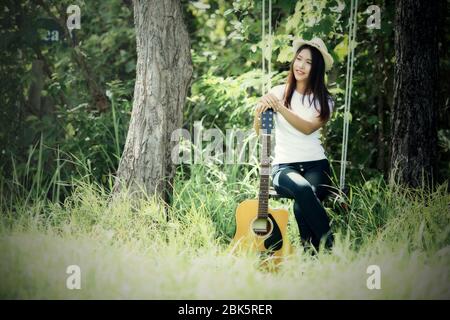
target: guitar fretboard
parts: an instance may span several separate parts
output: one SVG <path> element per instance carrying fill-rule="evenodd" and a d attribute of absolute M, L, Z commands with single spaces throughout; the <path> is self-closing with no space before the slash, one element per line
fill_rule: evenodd
<path fill-rule="evenodd" d="M 269 188 L 270 164 L 271 137 L 270 134 L 262 134 L 262 146 L 260 170 L 260 180 L 258 208 L 258 218 L 268 218 L 268 210 Z"/>

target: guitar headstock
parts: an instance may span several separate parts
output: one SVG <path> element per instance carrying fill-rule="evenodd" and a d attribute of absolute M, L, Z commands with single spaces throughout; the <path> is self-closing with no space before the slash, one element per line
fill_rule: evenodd
<path fill-rule="evenodd" d="M 271 131 L 273 127 L 273 110 L 271 109 L 267 109 L 266 111 L 262 113 L 261 118 L 262 116 L 261 123 L 261 129 L 262 129 L 264 134 L 271 134 Z"/>

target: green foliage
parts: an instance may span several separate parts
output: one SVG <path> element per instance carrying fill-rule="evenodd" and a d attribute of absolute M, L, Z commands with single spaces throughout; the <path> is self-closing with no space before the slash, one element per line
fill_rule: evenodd
<path fill-rule="evenodd" d="M 29 156 L 30 146 L 38 145 L 42 135 L 44 142 L 43 161 L 46 166 L 43 175 L 55 168 L 55 155 L 44 147 L 72 155 L 80 159 L 91 159 L 96 180 L 106 184 L 108 175 L 115 172 L 125 139 L 132 100 L 136 61 L 135 36 L 132 7 L 119 0 L 104 2 L 78 2 L 82 17 L 80 30 L 73 30 L 77 44 L 74 48 L 66 34 L 60 34 L 59 42 L 42 42 L 38 30 L 59 29 L 52 16 L 65 18 L 65 10 L 71 1 L 46 2 L 46 8 L 27 0 L 20 4 L 8 0 L 6 4 L 7 10 L 1 13 L 4 32 L 0 57 L 2 61 L 0 91 L 3 102 L 0 137 L 0 162 L 5 177 L 11 177 L 13 157 L 19 177 L 26 174 L 25 164 Z M 262 44 L 262 1 L 182 1 L 185 17 L 191 40 L 194 79 L 184 110 L 184 128 L 191 129 L 195 121 L 201 121 L 204 127 L 225 130 L 229 128 L 251 129 L 253 108 L 262 94 L 262 85 L 266 80 L 261 71 L 262 52 L 265 52 L 266 68 L 270 57 L 272 65 L 272 85 L 283 83 L 292 53 L 289 45 L 294 37 L 310 38 L 314 36 L 322 37 L 335 61 L 334 67 L 326 78 L 336 101 L 336 108 L 323 133 L 323 142 L 335 171 L 338 171 L 342 145 L 344 96 L 347 59 L 349 6 L 341 6 L 340 1 L 273 1 L 272 14 L 273 36 L 271 40 L 272 52 L 268 50 L 267 42 Z M 368 16 L 363 10 L 372 2 L 359 2 L 356 54 L 350 116 L 347 177 L 348 181 L 357 182 L 362 174 L 368 178 L 386 176 L 389 168 L 388 151 L 380 163 L 378 156 L 382 149 L 388 150 L 390 109 L 392 105 L 393 53 L 393 19 L 394 9 L 390 3 L 380 3 L 382 14 L 381 30 L 371 30 L 364 27 Z M 50 100 L 53 110 L 34 110 L 30 108 L 29 93 L 33 80 L 30 67 L 37 58 L 44 61 L 44 84 L 41 100 Z M 107 112 L 101 115 L 96 111 L 85 75 L 77 62 L 76 54 L 82 56 L 105 95 L 110 95 Z M 450 152 L 446 146 L 445 125 L 440 133 L 439 177 L 446 177 L 450 171 L 447 159 Z M 67 165 L 65 176 L 77 175 Z M 37 160 L 33 154 L 30 163 L 32 168 Z M 378 141 L 380 129 L 384 137 L 384 141 Z M 372 74 L 374 79 L 367 79 L 368 74 Z M 378 111 L 380 100 L 383 110 Z M 373 87 L 373 81 L 381 85 Z"/>
<path fill-rule="evenodd" d="M 32 187 L 27 180 L 31 172 L 39 171 L 35 164 L 43 163 L 42 180 L 52 181 L 53 177 L 46 173 L 53 171 L 58 162 L 63 163 L 60 174 L 62 178 L 79 177 L 74 166 L 67 162 L 76 159 L 89 160 L 94 180 L 107 184 L 109 175 L 116 170 L 126 136 L 131 109 L 134 86 L 136 59 L 135 38 L 132 7 L 123 5 L 122 1 L 115 0 L 107 2 L 78 2 L 81 12 L 81 29 L 73 31 L 75 46 L 71 44 L 72 39 L 64 35 L 60 22 L 53 17 L 66 19 L 66 8 L 73 3 L 69 1 L 47 2 L 45 6 L 33 5 L 28 0 L 20 4 L 11 2 L 7 4 L 7 9 L 1 12 L 3 22 L 9 16 L 12 22 L 10 28 L 5 29 L 8 41 L 2 43 L 5 47 L 0 54 L 3 62 L 0 70 L 2 74 L 0 86 L 4 103 L 2 109 L 0 141 L 0 162 L 4 177 L 12 179 L 11 172 L 14 165 L 16 177 L 25 189 Z M 38 60 L 43 62 L 43 88 L 40 99 L 40 108 L 31 108 L 37 103 L 30 100 L 29 91 L 37 82 L 31 75 L 31 65 Z M 99 114 L 92 100 L 86 70 L 108 97 L 109 111 Z M 35 33 L 34 28 L 41 30 L 54 29 L 59 26 L 59 42 L 41 42 L 42 33 Z M 43 153 L 29 152 L 42 142 Z M 83 58 L 86 69 L 81 68 L 78 56 Z"/>

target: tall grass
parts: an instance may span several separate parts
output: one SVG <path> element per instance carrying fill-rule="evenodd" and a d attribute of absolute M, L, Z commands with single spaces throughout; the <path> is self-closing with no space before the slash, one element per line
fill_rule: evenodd
<path fill-rule="evenodd" d="M 189 172 L 184 172 L 181 167 L 175 180 L 173 204 L 167 213 L 171 219 L 167 220 L 161 202 L 155 197 L 132 201 L 126 190 L 112 198 L 108 188 L 89 178 L 89 165 L 80 158 L 72 163 L 79 162 L 81 178 L 71 181 L 61 182 L 56 177 L 37 188 L 37 181 L 27 195 L 24 189 L 8 201 L 4 196 L 1 201 L 0 240 L 0 298 L 51 298 L 70 299 L 74 298 L 215 299 L 300 299 L 304 298 L 371 299 L 449 299 L 450 226 L 449 195 L 446 184 L 439 186 L 432 192 L 419 189 L 411 190 L 398 186 L 388 186 L 379 178 L 351 185 L 350 196 L 344 199 L 349 205 L 349 211 L 342 210 L 331 201 L 326 202 L 326 209 L 331 216 L 336 242 L 331 252 L 320 252 L 316 256 L 305 253 L 299 243 L 297 225 L 291 213 L 289 220 L 289 236 L 296 252 L 285 260 L 277 272 L 269 272 L 261 266 L 257 254 L 250 252 L 239 256 L 231 253 L 228 244 L 234 233 L 235 224 L 234 215 L 237 204 L 247 198 L 254 198 L 257 193 L 256 167 L 251 165 L 244 166 L 207 164 L 189 166 Z M 82 275 L 81 290 L 69 290 L 66 286 L 67 275 L 66 270 L 69 265 L 80 265 Z M 61 202 L 46 198 L 42 190 L 54 190 L 59 183 L 71 183 L 72 192 Z M 379 265 L 381 272 L 381 290 L 369 290 L 366 283 L 368 277 L 367 268 L 371 265 Z M 292 201 L 271 201 L 271 207 L 286 207 L 292 214 Z M 15 181 L 16 188 L 21 189 L 20 182 Z M 3 181 L 0 185 L 3 190 L 7 182 Z"/>

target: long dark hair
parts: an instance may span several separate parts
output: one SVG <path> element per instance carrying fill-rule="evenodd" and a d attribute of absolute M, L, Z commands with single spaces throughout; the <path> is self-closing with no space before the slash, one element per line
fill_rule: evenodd
<path fill-rule="evenodd" d="M 294 74 L 293 67 L 295 60 L 302 49 L 306 48 L 310 49 L 312 58 L 311 68 L 305 90 L 305 93 L 302 98 L 302 104 L 304 101 L 305 95 L 312 93 L 309 97 L 309 101 L 310 105 L 314 105 L 319 114 L 322 121 L 327 121 L 330 117 L 330 107 L 328 101 L 333 99 L 325 84 L 325 63 L 322 55 L 318 49 L 310 45 L 304 44 L 297 51 L 292 61 L 291 61 L 286 83 L 286 87 L 284 95 L 284 105 L 291 110 L 290 102 L 294 91 L 296 87 L 296 80 Z M 320 106 L 318 110 L 316 102 L 317 100 Z"/>

